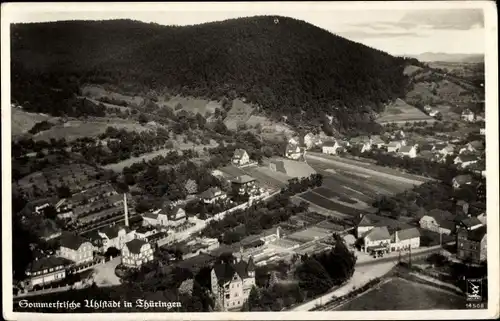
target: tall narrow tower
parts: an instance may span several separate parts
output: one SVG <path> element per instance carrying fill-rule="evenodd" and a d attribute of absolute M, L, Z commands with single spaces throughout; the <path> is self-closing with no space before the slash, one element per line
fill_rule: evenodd
<path fill-rule="evenodd" d="M 126 193 L 123 194 L 124 199 L 123 197 L 124 208 L 125 222 L 125 226 L 127 226 L 128 228 L 129 224 L 128 213 L 128 209 Z"/>

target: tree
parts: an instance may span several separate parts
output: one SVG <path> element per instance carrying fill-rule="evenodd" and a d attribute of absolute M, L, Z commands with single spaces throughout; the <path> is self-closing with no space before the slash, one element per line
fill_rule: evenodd
<path fill-rule="evenodd" d="M 105 255 L 108 258 L 113 258 L 119 256 L 121 252 L 115 247 L 110 247 L 106 250 Z"/>
<path fill-rule="evenodd" d="M 138 120 L 140 124 L 144 125 L 145 124 L 149 121 L 148 117 L 144 114 L 142 112 L 139 116 Z"/>
<path fill-rule="evenodd" d="M 305 290 L 313 296 L 324 293 L 330 289 L 334 285 L 328 273 L 322 265 L 315 259 L 310 257 L 304 259 L 303 263 L 296 269 L 296 274 L 299 280 L 299 286 Z"/>
<path fill-rule="evenodd" d="M 185 184 L 185 188 L 188 194 L 196 194 L 198 189 L 197 182 L 192 179 L 188 179 Z"/>
<path fill-rule="evenodd" d="M 63 198 L 68 198 L 72 195 L 70 190 L 68 186 L 64 185 L 59 187 L 58 186 L 57 191 L 58 197 L 62 199 Z"/>

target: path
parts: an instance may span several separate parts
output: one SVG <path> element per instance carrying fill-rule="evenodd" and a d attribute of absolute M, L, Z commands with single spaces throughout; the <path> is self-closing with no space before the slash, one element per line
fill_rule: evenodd
<path fill-rule="evenodd" d="M 121 284 L 120 278 L 115 274 L 115 270 L 117 266 L 121 263 L 121 255 L 111 260 L 102 264 L 95 266 L 94 271 L 94 281 L 98 287 L 103 287 L 117 285 Z"/>

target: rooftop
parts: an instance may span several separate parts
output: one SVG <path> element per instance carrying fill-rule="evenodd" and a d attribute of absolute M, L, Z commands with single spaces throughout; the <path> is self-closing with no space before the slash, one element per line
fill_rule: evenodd
<path fill-rule="evenodd" d="M 61 235 L 60 240 L 60 245 L 63 247 L 69 248 L 74 250 L 78 250 L 83 243 L 88 242 L 87 240 L 75 234 L 67 232 L 65 232 Z"/>
<path fill-rule="evenodd" d="M 237 177 L 232 180 L 233 183 L 242 184 L 244 184 L 250 182 L 257 180 L 256 179 L 248 175 L 242 175 Z"/>
<path fill-rule="evenodd" d="M 60 266 L 64 267 L 65 266 L 71 264 L 72 264 L 72 262 L 66 259 L 60 257 L 52 256 L 48 256 L 50 257 L 45 257 L 34 261 L 29 264 L 27 271 L 31 272 L 31 273 L 50 269 L 51 268 L 56 268 Z"/>
<path fill-rule="evenodd" d="M 368 238 L 371 241 L 379 241 L 388 240 L 391 238 L 387 227 L 386 226 L 383 226 L 379 227 L 375 227 L 369 231 L 364 235 L 364 238 Z"/>
<path fill-rule="evenodd" d="M 130 252 L 136 254 L 140 254 L 140 252 L 142 248 L 145 244 L 149 244 L 147 242 L 139 239 L 134 239 L 126 243 L 126 245 Z"/>

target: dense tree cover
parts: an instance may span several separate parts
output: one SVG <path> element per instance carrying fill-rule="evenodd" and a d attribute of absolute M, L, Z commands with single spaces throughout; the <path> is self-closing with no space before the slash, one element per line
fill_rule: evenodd
<path fill-rule="evenodd" d="M 264 203 L 257 203 L 246 209 L 233 212 L 229 215 L 225 216 L 222 220 L 215 220 L 210 222 L 202 232 L 203 236 L 218 238 L 225 244 L 230 244 L 241 241 L 244 237 L 260 233 L 262 230 L 269 229 L 281 222 L 287 221 L 292 216 L 307 210 L 301 206 L 294 205 L 290 200 L 288 195 L 280 194 Z"/>
<path fill-rule="evenodd" d="M 276 25 L 272 16 L 260 16 L 182 27 L 170 27 L 127 21 L 64 22 L 14 25 L 12 29 L 12 57 L 17 57 L 13 67 L 14 98 L 20 101 L 38 101 L 24 91 L 29 82 L 21 79 L 36 79 L 22 69 L 28 66 L 36 72 L 42 71 L 56 80 L 38 82 L 37 95 L 46 95 L 52 87 L 60 88 L 57 82 L 63 79 L 58 73 L 63 70 L 78 82 L 109 83 L 137 93 L 149 92 L 151 88 L 175 94 L 189 95 L 214 99 L 245 97 L 250 102 L 256 103 L 272 116 L 297 115 L 304 109 L 304 121 L 320 122 L 324 114 L 332 115 L 340 128 L 347 128 L 366 118 L 371 111 L 380 111 L 384 102 L 404 95 L 408 80 L 403 74 L 405 64 L 412 61 L 393 57 L 385 53 L 345 39 L 302 21 L 280 16 Z M 63 113 L 64 109 L 57 107 L 45 107 L 45 112 Z M 31 64 L 32 55 L 39 57 L 37 65 Z M 54 49 L 47 53 L 46 47 Z"/>
<path fill-rule="evenodd" d="M 350 279 L 354 272 L 354 268 L 356 261 L 356 256 L 348 250 L 342 239 L 338 235 L 334 235 L 335 241 L 335 246 L 333 250 L 309 256 L 304 256 L 301 265 L 298 266 L 295 273 L 299 280 L 299 285 L 306 293 L 308 297 L 313 297 L 326 292 L 334 286 L 339 285 Z"/>

